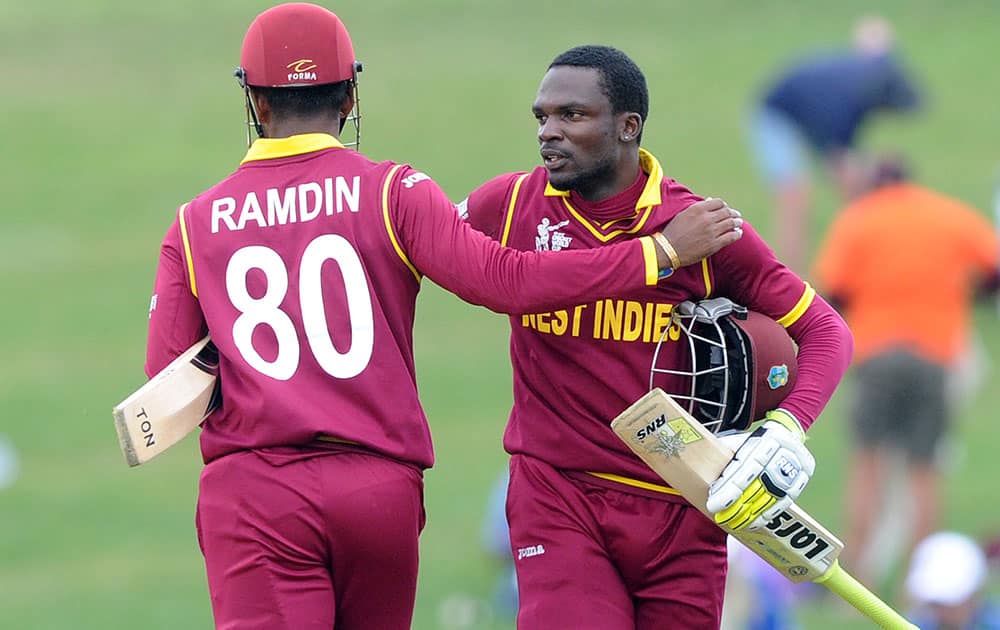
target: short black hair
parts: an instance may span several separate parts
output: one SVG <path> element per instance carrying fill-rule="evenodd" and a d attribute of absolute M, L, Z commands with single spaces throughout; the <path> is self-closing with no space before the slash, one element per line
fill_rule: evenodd
<path fill-rule="evenodd" d="M 556 57 L 549 65 L 549 69 L 556 66 L 571 66 L 597 69 L 600 74 L 602 89 L 610 101 L 613 113 L 634 112 L 639 114 L 644 123 L 647 117 L 649 106 L 649 98 L 645 76 L 633 60 L 623 52 L 613 47 L 596 45 L 584 45 L 567 50 Z"/>
<path fill-rule="evenodd" d="M 264 94 L 274 114 L 282 118 L 301 117 L 333 113 L 338 112 L 350 93 L 353 83 L 350 79 L 334 83 L 301 87 L 253 87 L 254 90 Z"/>

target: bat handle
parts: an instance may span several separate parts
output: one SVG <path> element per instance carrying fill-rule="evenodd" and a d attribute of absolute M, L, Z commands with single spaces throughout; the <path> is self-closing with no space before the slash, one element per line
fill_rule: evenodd
<path fill-rule="evenodd" d="M 917 626 L 911 623 L 869 590 L 840 566 L 838 561 L 834 561 L 833 565 L 825 574 L 814 581 L 825 586 L 863 614 L 875 622 L 882 628 L 890 630 L 920 630 Z"/>

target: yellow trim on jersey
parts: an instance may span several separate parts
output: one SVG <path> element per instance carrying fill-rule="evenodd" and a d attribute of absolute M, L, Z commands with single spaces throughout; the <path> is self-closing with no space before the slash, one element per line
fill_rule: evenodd
<path fill-rule="evenodd" d="M 644 149 L 640 148 L 639 151 L 640 167 L 648 174 L 648 180 L 640 197 L 637 203 L 637 209 L 646 206 L 660 205 L 662 203 L 661 188 L 663 177 L 663 171 L 661 166 L 657 159 L 650 153 Z"/>
<path fill-rule="evenodd" d="M 585 471 L 590 475 L 607 480 L 635 487 L 662 493 L 680 496 L 680 492 L 673 488 L 668 486 L 655 484 L 614 474 Z"/>
<path fill-rule="evenodd" d="M 709 268 L 708 258 L 706 258 L 701 260 L 705 290 L 705 299 L 709 298 L 712 292 L 712 286 L 710 273 Z"/>
<path fill-rule="evenodd" d="M 644 236 L 639 239 L 641 244 L 644 258 L 646 286 L 655 286 L 659 278 L 659 266 L 657 260 L 656 247 L 652 237 L 648 236 Z"/>
<path fill-rule="evenodd" d="M 660 205 L 662 201 L 661 187 L 663 178 L 662 168 L 657 159 L 645 149 L 639 148 L 640 167 L 648 174 L 648 180 L 636 204 L 636 212 L 634 216 L 627 219 L 632 220 L 645 211 L 644 215 L 633 228 L 626 230 L 615 230 L 604 235 L 594 226 L 594 222 L 582 216 L 568 201 L 570 192 L 556 189 L 547 181 L 543 195 L 548 196 L 556 196 L 561 197 L 564 204 L 572 216 L 581 223 L 597 238 L 602 242 L 606 242 L 622 234 L 634 234 L 641 230 L 646 221 L 649 217 L 653 206 Z M 602 229 L 606 229 L 615 223 L 625 219 L 618 219 L 597 225 Z"/>
<path fill-rule="evenodd" d="M 792 325 L 802 316 L 812 303 L 815 297 L 816 293 L 814 289 L 808 282 L 804 282 L 805 289 L 803 294 L 791 311 L 776 321 L 787 329 Z"/>
<path fill-rule="evenodd" d="M 662 203 L 661 188 L 663 177 L 663 170 L 657 159 L 649 152 L 640 147 L 639 152 L 640 167 L 648 174 L 649 178 L 636 205 L 637 210 L 643 207 Z M 544 196 L 555 196 L 566 197 L 570 196 L 570 192 L 557 189 L 547 181 Z"/>
<path fill-rule="evenodd" d="M 634 234 L 642 229 L 652 210 L 652 206 L 646 207 L 644 216 L 642 216 L 638 223 L 630 229 L 626 230 L 616 230 L 603 234 L 593 226 L 592 222 L 579 213 L 569 202 L 565 196 L 562 200 L 569 213 L 580 223 L 585 227 L 598 239 L 603 242 L 607 242 L 614 238 L 622 234 Z"/>
<path fill-rule="evenodd" d="M 280 158 L 303 154 L 331 148 L 344 148 L 337 138 L 329 134 L 321 133 L 307 133 L 281 138 L 258 138 L 249 149 L 246 155 L 239 164 L 243 164 L 252 161 Z"/>
<path fill-rule="evenodd" d="M 634 217 L 624 217 L 622 218 L 616 219 L 608 221 L 600 225 L 600 229 L 605 230 L 609 229 L 615 224 L 621 222 L 625 222 L 630 221 L 634 219 Z"/>
<path fill-rule="evenodd" d="M 543 192 L 543 196 L 549 196 L 570 197 L 570 191 L 565 191 L 554 188 L 551 183 L 547 181 L 546 186 Z"/>
<path fill-rule="evenodd" d="M 531 173 L 525 173 L 519 177 L 515 183 L 508 208 L 503 232 L 500 241 L 501 245 L 506 246 L 512 224 L 512 220 L 515 207 L 521 185 Z"/>
<path fill-rule="evenodd" d="M 389 193 L 392 181 L 396 173 L 403 165 L 398 164 L 393 166 L 384 180 L 382 194 L 382 209 L 385 226 L 392 245 L 397 254 L 400 258 L 413 274 L 419 284 L 422 278 L 421 275 L 410 261 L 401 247 L 392 227 L 389 210 Z"/>
<path fill-rule="evenodd" d="M 185 203 L 180 208 L 178 212 L 178 217 L 185 257 L 189 275 L 190 290 L 196 299 L 198 296 L 196 285 L 194 268 L 189 238 L 186 224 L 185 211 L 189 204 Z"/>

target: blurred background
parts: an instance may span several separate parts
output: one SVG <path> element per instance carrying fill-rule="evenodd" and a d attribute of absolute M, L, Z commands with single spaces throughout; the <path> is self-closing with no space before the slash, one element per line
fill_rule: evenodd
<path fill-rule="evenodd" d="M 272 3 L 242 0 L 177 0 L 162 2 L 0 2 L 0 190 L 3 196 L 0 262 L 0 627 L 21 629 L 210 628 L 211 614 L 193 520 L 200 460 L 195 435 L 144 467 L 128 469 L 118 449 L 110 408 L 142 383 L 146 318 L 159 244 L 177 206 L 234 170 L 246 149 L 242 94 L 231 75 L 250 19 Z M 805 51 L 845 46 L 855 18 L 874 9 L 893 22 L 902 59 L 925 91 L 925 108 L 918 116 L 876 118 L 864 131 L 864 145 L 904 152 L 918 181 L 991 214 L 1000 156 L 998 4 L 960 0 L 814 3 L 525 1 L 503 2 L 370 0 L 326 5 L 343 17 L 364 67 L 360 82 L 364 152 L 375 158 L 410 162 L 436 179 L 456 201 L 490 176 L 539 164 L 530 101 L 551 58 L 583 42 L 613 45 L 630 54 L 647 75 L 652 105 L 642 143 L 659 158 L 667 174 L 703 195 L 723 197 L 767 235 L 773 234 L 770 196 L 755 171 L 746 140 L 746 121 L 758 92 L 783 65 Z M 425 280 L 415 333 L 419 385 L 435 439 L 438 464 L 426 474 L 426 524 L 414 629 L 514 628 L 494 591 L 506 568 L 482 540 L 489 496 L 506 462 L 500 439 L 511 401 L 506 318 L 462 303 Z M 1000 532 L 995 476 L 1000 395 L 995 364 L 1000 348 L 997 308 L 989 303 L 975 312 L 981 355 L 964 397 L 946 457 L 943 525 L 986 543 Z M 847 436 L 845 385 L 810 434 L 818 470 L 800 503 L 833 531 L 842 532 Z M 803 628 L 866 627 L 860 617 L 830 599 L 808 595 L 793 612 Z M 810 253 L 841 203 L 827 180 L 818 177 Z M 888 560 L 882 595 L 900 604 L 902 560 Z M 913 313 L 934 334 L 934 313 Z"/>

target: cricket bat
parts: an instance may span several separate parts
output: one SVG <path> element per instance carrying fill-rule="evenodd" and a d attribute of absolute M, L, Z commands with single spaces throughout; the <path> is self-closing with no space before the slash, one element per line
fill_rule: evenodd
<path fill-rule="evenodd" d="M 129 466 L 137 466 L 148 461 L 180 441 L 206 418 L 218 405 L 221 400 L 217 379 L 218 369 L 218 351 L 207 335 L 188 349 L 112 410 L 121 450 Z"/>
<path fill-rule="evenodd" d="M 706 507 L 709 486 L 729 463 L 734 453 L 672 398 L 656 387 L 643 396 L 611 422 L 612 429 L 643 461 L 695 507 L 712 519 Z M 735 531 L 724 529 L 794 582 L 810 580 L 824 585 L 884 629 L 913 629 L 917 628 L 867 589 L 842 568 L 837 560 L 844 547 L 842 542 L 797 505 L 793 504 L 763 527 L 754 531 Z"/>

